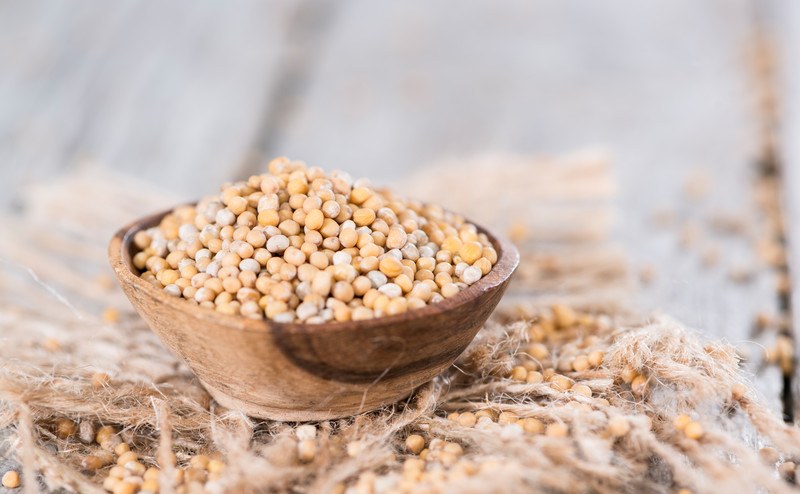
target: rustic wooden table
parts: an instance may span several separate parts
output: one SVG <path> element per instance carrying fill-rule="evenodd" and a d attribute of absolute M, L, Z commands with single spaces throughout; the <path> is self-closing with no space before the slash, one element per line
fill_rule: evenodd
<path fill-rule="evenodd" d="M 519 153 L 557 153 L 598 146 L 612 152 L 618 184 L 616 240 L 627 248 L 633 268 L 652 280 L 641 285 L 638 302 L 742 347 L 763 397 L 791 421 L 799 404 L 792 354 L 783 368 L 763 362 L 763 349 L 794 342 L 791 279 L 792 259 L 800 259 L 800 200 L 788 192 L 800 186 L 800 170 L 789 166 L 800 161 L 800 73 L 790 57 L 800 42 L 800 5 L 789 0 L 678 0 L 591 2 L 510 0 L 490 5 L 476 0 L 442 2 L 300 1 L 180 1 L 167 3 L 93 0 L 77 3 L 13 0 L 0 3 L 0 203 L 12 208 L 24 185 L 74 168 L 113 168 L 161 184 L 187 198 L 210 191 L 216 183 L 256 172 L 263 157 L 282 154 L 390 182 L 435 160 L 495 151 Z M 782 250 L 788 240 L 788 265 L 782 261 Z"/>

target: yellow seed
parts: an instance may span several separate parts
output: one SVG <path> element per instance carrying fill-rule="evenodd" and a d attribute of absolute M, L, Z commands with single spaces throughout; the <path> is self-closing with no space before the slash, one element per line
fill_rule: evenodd
<path fill-rule="evenodd" d="M 116 429 L 112 426 L 101 426 L 97 431 L 96 435 L 95 440 L 98 444 L 102 444 L 110 440 L 112 436 L 116 435 Z"/>
<path fill-rule="evenodd" d="M 474 413 L 470 412 L 461 413 L 458 419 L 459 424 L 466 427 L 473 427 L 476 423 L 477 419 Z"/>
<path fill-rule="evenodd" d="M 446 298 L 450 298 L 456 296 L 460 291 L 459 287 L 453 283 L 445 283 L 441 288 L 441 294 Z"/>
<path fill-rule="evenodd" d="M 294 195 L 305 194 L 308 192 L 308 184 L 303 180 L 299 179 L 295 179 L 289 181 L 286 186 L 287 191 L 290 195 Z"/>
<path fill-rule="evenodd" d="M 572 368 L 577 372 L 581 372 L 587 370 L 590 366 L 590 364 L 587 356 L 583 355 L 578 355 L 572 362 Z"/>
<path fill-rule="evenodd" d="M 529 433 L 536 434 L 542 434 L 545 429 L 544 423 L 536 418 L 529 417 L 522 420 L 522 426 L 524 431 Z"/>
<path fill-rule="evenodd" d="M 127 476 L 128 476 L 128 472 L 124 467 L 120 466 L 114 466 L 109 469 L 108 475 L 112 477 L 117 477 L 115 478 L 121 479 Z"/>
<path fill-rule="evenodd" d="M 570 389 L 573 385 L 573 381 L 569 377 L 559 374 L 554 374 L 550 379 L 550 383 L 552 388 L 558 391 L 564 392 Z"/>
<path fill-rule="evenodd" d="M 553 314 L 555 325 L 560 329 L 564 329 L 573 326 L 577 321 L 577 317 L 572 308 L 562 304 L 557 304 L 551 307 Z"/>
<path fill-rule="evenodd" d="M 621 371 L 620 378 L 624 383 L 629 384 L 639 375 L 632 367 L 627 367 Z"/>
<path fill-rule="evenodd" d="M 526 381 L 528 372 L 526 368 L 522 366 L 515 366 L 512 370 L 510 378 L 517 381 Z"/>
<path fill-rule="evenodd" d="M 141 484 L 140 491 L 150 492 L 154 492 L 154 493 L 159 491 L 159 484 L 158 479 L 147 479 Z"/>
<path fill-rule="evenodd" d="M 84 470 L 91 471 L 95 471 L 100 469 L 107 465 L 105 461 L 99 457 L 95 455 L 87 455 L 81 459 L 81 466 Z"/>
<path fill-rule="evenodd" d="M 138 489 L 137 485 L 133 483 L 125 481 L 119 481 L 114 485 L 113 490 L 113 494 L 135 494 Z"/>
<path fill-rule="evenodd" d="M 425 446 L 425 442 L 424 438 L 420 435 L 416 434 L 410 434 L 406 439 L 405 443 L 407 450 L 414 454 L 419 454 L 423 450 Z"/>
<path fill-rule="evenodd" d="M 491 247 L 484 247 L 482 251 L 482 256 L 489 260 L 492 265 L 496 264 L 498 259 L 497 253 L 495 249 Z"/>
<path fill-rule="evenodd" d="M 498 417 L 497 424 L 504 425 L 518 422 L 518 418 L 516 414 L 512 412 L 501 412 Z"/>
<path fill-rule="evenodd" d="M 549 357 L 549 350 L 544 344 L 540 343 L 531 343 L 527 349 L 527 353 L 533 358 L 540 361 L 544 360 Z"/>
<path fill-rule="evenodd" d="M 596 350 L 589 353 L 588 358 L 589 364 L 593 367 L 598 367 L 602 364 L 604 356 L 604 352 Z"/>
<path fill-rule="evenodd" d="M 374 194 L 369 188 L 363 187 L 357 187 L 351 190 L 350 196 L 350 200 L 353 204 L 360 205 L 362 204 Z"/>
<path fill-rule="evenodd" d="M 389 301 L 389 302 L 386 306 L 385 311 L 387 315 L 394 315 L 403 313 L 408 310 L 408 302 L 406 298 L 399 297 Z"/>
<path fill-rule="evenodd" d="M 543 374 L 541 372 L 533 370 L 534 371 L 528 370 L 526 378 L 526 382 L 530 384 L 537 384 L 543 382 L 544 378 Z"/>
<path fill-rule="evenodd" d="M 199 454 L 194 456 L 190 459 L 190 463 L 189 463 L 192 468 L 202 469 L 206 469 L 210 460 L 208 456 L 203 454 Z"/>
<path fill-rule="evenodd" d="M 456 236 L 450 236 L 446 237 L 441 246 L 441 248 L 449 252 L 454 254 L 459 252 L 463 244 L 460 238 Z"/>
<path fill-rule="evenodd" d="M 117 459 L 117 464 L 121 466 L 125 466 L 128 462 L 134 462 L 138 461 L 138 454 L 132 451 L 128 451 L 120 455 Z"/>
<path fill-rule="evenodd" d="M 114 449 L 115 454 L 119 456 L 131 450 L 128 444 L 123 442 L 123 443 L 118 444 Z"/>
<path fill-rule="evenodd" d="M 361 208 L 356 210 L 353 214 L 353 220 L 357 226 L 368 226 L 372 224 L 375 220 L 376 216 L 375 212 L 371 209 L 367 208 Z"/>
<path fill-rule="evenodd" d="M 158 481 L 160 477 L 160 473 L 161 473 L 159 469 L 155 467 L 149 467 L 145 472 L 143 476 L 144 481 L 145 480 L 154 480 Z"/>
<path fill-rule="evenodd" d="M 576 394 L 587 397 L 592 397 L 592 391 L 590 387 L 584 384 L 579 383 L 571 386 L 571 391 Z"/>
<path fill-rule="evenodd" d="M 702 426 L 697 422 L 691 421 L 687 423 L 683 431 L 687 438 L 696 440 L 701 438 L 704 433 Z"/>
<path fill-rule="evenodd" d="M 74 435 L 77 430 L 77 424 L 73 421 L 67 418 L 60 418 L 55 420 L 55 430 L 56 436 L 62 439 L 66 439 Z"/>
<path fill-rule="evenodd" d="M 226 466 L 224 462 L 218 459 L 211 459 L 208 464 L 207 468 L 210 473 L 219 473 L 223 472 Z"/>
<path fill-rule="evenodd" d="M 269 226 L 277 226 L 280 222 L 280 216 L 277 210 L 267 209 L 259 212 L 257 219 L 259 225 L 264 227 Z"/>
<path fill-rule="evenodd" d="M 388 255 L 380 260 L 379 267 L 380 271 L 384 273 L 387 277 L 392 278 L 400 275 L 403 271 L 403 264 L 392 256 Z"/>
<path fill-rule="evenodd" d="M 20 480 L 20 476 L 18 472 L 14 470 L 9 470 L 3 475 L 2 480 L 2 485 L 7 488 L 12 489 L 19 487 L 21 484 Z"/>
<path fill-rule="evenodd" d="M 631 382 L 631 388 L 634 393 L 640 395 L 644 394 L 646 390 L 648 380 L 645 376 L 641 375 L 636 375 Z"/>
<path fill-rule="evenodd" d="M 484 257 L 481 258 L 474 262 L 472 265 L 480 269 L 482 275 L 486 275 L 492 270 L 492 265 L 490 261 Z"/>
<path fill-rule="evenodd" d="M 305 227 L 311 230 L 317 230 L 322 227 L 325 218 L 323 212 L 318 209 L 313 209 L 306 215 L 305 222 Z"/>
<path fill-rule="evenodd" d="M 298 442 L 298 459 L 302 462 L 306 463 L 311 461 L 315 458 L 317 451 L 317 446 L 315 441 L 309 439 Z"/>
<path fill-rule="evenodd" d="M 203 483 L 207 480 L 207 473 L 205 470 L 194 468 L 187 468 L 184 474 L 184 478 L 186 483 L 196 482 Z"/>
<path fill-rule="evenodd" d="M 471 265 L 475 262 L 482 257 L 483 247 L 480 243 L 476 242 L 466 242 L 461 245 L 458 252 L 463 261 Z"/>
<path fill-rule="evenodd" d="M 568 425 L 561 423 L 557 422 L 555 423 L 548 424 L 545 431 L 545 435 L 551 437 L 565 437 L 568 433 Z"/>
<path fill-rule="evenodd" d="M 103 312 L 102 317 L 105 323 L 116 323 L 119 319 L 119 311 L 112 307 L 107 307 Z M 171 282 L 174 283 L 174 281 Z M 165 283 L 168 284 L 170 283 Z"/>
<path fill-rule="evenodd" d="M 131 475 L 140 477 L 145 473 L 146 467 L 140 462 L 136 461 L 132 461 L 125 464 L 124 466 L 126 470 L 130 472 Z"/>
<path fill-rule="evenodd" d="M 691 418 L 687 415 L 683 414 L 675 418 L 673 423 L 675 428 L 679 430 L 684 430 L 687 424 L 691 422 Z"/>
<path fill-rule="evenodd" d="M 614 437 L 621 437 L 627 434 L 630 430 L 630 424 L 628 420 L 624 417 L 620 416 L 615 416 L 609 419 L 608 426 L 609 433 Z"/>

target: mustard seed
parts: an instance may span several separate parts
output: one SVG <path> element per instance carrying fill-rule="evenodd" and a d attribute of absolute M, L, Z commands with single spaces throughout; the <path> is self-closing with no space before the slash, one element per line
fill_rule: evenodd
<path fill-rule="evenodd" d="M 425 445 L 425 439 L 420 435 L 416 434 L 412 434 L 407 437 L 405 441 L 405 445 L 408 451 L 416 455 L 420 453 L 424 449 Z"/>
<path fill-rule="evenodd" d="M 460 216 L 444 211 L 441 207 L 421 203 L 373 189 L 366 180 L 355 180 L 340 171 L 326 174 L 323 170 L 281 157 L 269 163 L 268 173 L 223 186 L 218 195 L 202 199 L 196 206 L 178 207 L 156 226 L 135 234 L 133 264 L 142 271 L 141 277 L 171 296 L 187 298 L 200 305 L 231 315 L 289 321 L 306 320 L 311 323 L 365 319 L 400 313 L 436 303 L 455 295 L 488 274 L 498 258 L 487 237 Z M 272 285 L 285 282 L 279 293 L 274 293 Z M 350 305 L 329 305 L 331 300 Z M 323 297 L 309 302 L 307 296 Z"/>
<path fill-rule="evenodd" d="M 458 420 L 459 424 L 465 427 L 472 427 L 477 423 L 477 419 L 474 413 L 470 412 L 464 412 L 459 415 Z"/>
<path fill-rule="evenodd" d="M 7 488 L 14 489 L 20 487 L 21 483 L 20 476 L 18 472 L 14 470 L 8 470 L 2 477 L 2 485 Z"/>
<path fill-rule="evenodd" d="M 630 430 L 630 424 L 628 420 L 624 417 L 620 416 L 615 416 L 610 418 L 608 424 L 608 430 L 611 436 L 616 437 L 621 437 L 627 434 Z"/>
<path fill-rule="evenodd" d="M 569 430 L 567 425 L 559 422 L 548 424 L 545 430 L 545 435 L 551 437 L 566 437 Z"/>
<path fill-rule="evenodd" d="M 702 426 L 697 422 L 691 421 L 684 427 L 683 431 L 687 438 L 696 440 L 701 438 L 704 433 Z"/>
<path fill-rule="evenodd" d="M 70 437 L 76 433 L 77 429 L 77 424 L 73 421 L 67 418 L 60 418 L 55 421 L 55 435 L 61 439 L 66 439 Z"/>

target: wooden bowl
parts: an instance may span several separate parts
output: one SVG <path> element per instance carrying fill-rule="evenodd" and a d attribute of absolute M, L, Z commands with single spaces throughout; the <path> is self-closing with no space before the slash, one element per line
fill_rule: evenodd
<path fill-rule="evenodd" d="M 110 242 L 109 259 L 124 291 L 134 307 L 171 352 L 184 360 L 212 396 L 225 407 L 240 410 L 253 417 L 287 421 L 323 420 L 353 415 L 397 402 L 450 366 L 472 340 L 498 303 L 519 260 L 519 254 L 513 246 L 482 228 L 498 252 L 498 262 L 486 276 L 454 297 L 402 314 L 355 322 L 339 322 L 311 325 L 256 320 L 222 314 L 165 294 L 139 276 L 132 264 L 133 237 L 136 232 L 157 225 L 166 211 L 139 220 L 121 229 Z"/>

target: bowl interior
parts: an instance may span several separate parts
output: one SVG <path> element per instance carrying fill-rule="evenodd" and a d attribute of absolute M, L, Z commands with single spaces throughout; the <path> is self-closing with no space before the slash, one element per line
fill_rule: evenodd
<path fill-rule="evenodd" d="M 357 322 L 332 322 L 320 324 L 280 323 L 269 320 L 253 320 L 242 317 L 223 314 L 211 309 L 200 307 L 184 299 L 167 295 L 146 281 L 139 277 L 140 273 L 133 265 L 132 258 L 135 253 L 133 237 L 138 231 L 157 225 L 170 210 L 148 216 L 134 222 L 119 230 L 112 241 L 109 254 L 111 262 L 122 282 L 134 284 L 138 289 L 149 292 L 151 296 L 163 299 L 168 304 L 181 311 L 191 310 L 204 312 L 204 318 L 211 318 L 224 325 L 238 330 L 263 332 L 278 330 L 282 333 L 334 332 L 351 331 L 355 327 L 364 328 L 373 326 L 380 327 L 401 323 L 413 318 L 427 318 L 476 302 L 487 292 L 507 282 L 519 263 L 519 254 L 516 248 L 508 241 L 493 234 L 485 228 L 473 222 L 481 233 L 485 233 L 498 254 L 498 260 L 490 272 L 475 283 L 451 298 L 397 315 L 385 316 Z"/>

